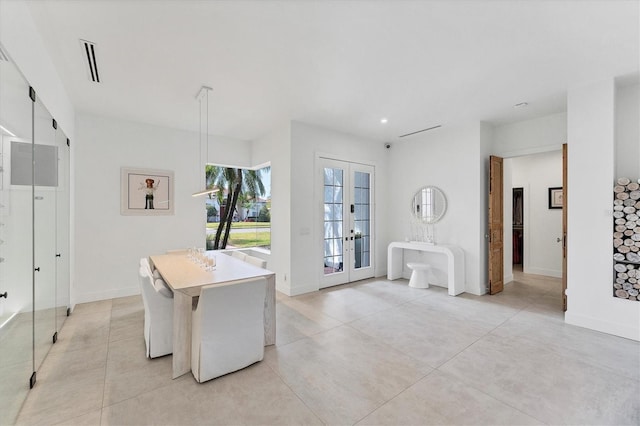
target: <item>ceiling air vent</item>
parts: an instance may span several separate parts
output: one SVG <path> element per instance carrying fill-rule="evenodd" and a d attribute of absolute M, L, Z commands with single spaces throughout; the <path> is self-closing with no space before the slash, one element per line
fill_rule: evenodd
<path fill-rule="evenodd" d="M 402 135 L 398 136 L 401 138 L 413 135 L 431 130 L 433 130 L 441 127 L 441 125 L 438 125 L 416 131 Z"/>
<path fill-rule="evenodd" d="M 1 46 L 0 49 L 0 61 L 4 61 L 8 62 L 9 61 L 8 57 L 4 51 L 3 50 Z"/>
<path fill-rule="evenodd" d="M 86 62 L 88 70 L 88 75 L 90 79 L 94 82 L 99 83 L 100 81 L 96 59 L 96 47 L 94 43 L 86 40 L 80 39 L 81 45 Z"/>

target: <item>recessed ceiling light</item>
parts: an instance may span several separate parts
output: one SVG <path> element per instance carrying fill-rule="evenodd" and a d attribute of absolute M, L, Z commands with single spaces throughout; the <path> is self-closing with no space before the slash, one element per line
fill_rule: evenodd
<path fill-rule="evenodd" d="M 514 105 L 515 108 L 520 108 L 527 107 L 528 105 L 528 103 L 526 102 L 521 102 Z"/>
<path fill-rule="evenodd" d="M 388 119 L 386 118 L 381 118 L 380 121 L 381 124 L 386 124 L 388 121 Z"/>

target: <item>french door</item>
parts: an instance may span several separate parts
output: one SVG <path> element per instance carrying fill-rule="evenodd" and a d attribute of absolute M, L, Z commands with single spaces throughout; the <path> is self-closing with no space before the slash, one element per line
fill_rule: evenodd
<path fill-rule="evenodd" d="M 374 166 L 321 158 L 320 160 L 322 205 L 322 276 L 320 280 L 320 288 L 337 285 L 372 277 L 374 276 L 374 217 L 373 213 L 374 175 Z"/>

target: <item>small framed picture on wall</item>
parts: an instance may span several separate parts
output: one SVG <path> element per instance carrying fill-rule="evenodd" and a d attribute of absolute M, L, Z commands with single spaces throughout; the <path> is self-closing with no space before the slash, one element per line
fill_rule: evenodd
<path fill-rule="evenodd" d="M 172 171 L 147 169 L 121 168 L 121 215 L 174 215 L 174 210 L 173 194 L 174 192 L 174 175 Z"/>
<path fill-rule="evenodd" d="M 563 187 L 553 187 L 548 189 L 548 209 L 562 209 L 563 205 Z"/>

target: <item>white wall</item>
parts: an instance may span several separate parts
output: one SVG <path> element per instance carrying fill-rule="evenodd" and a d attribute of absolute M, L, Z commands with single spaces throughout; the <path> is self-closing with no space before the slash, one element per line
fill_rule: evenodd
<path fill-rule="evenodd" d="M 627 177 L 634 180 L 640 178 L 640 85 L 633 85 L 631 86 L 619 87 L 616 89 L 615 118 L 615 132 L 616 136 L 615 155 L 615 173 L 616 177 Z"/>
<path fill-rule="evenodd" d="M 455 127 L 445 127 L 412 137 L 404 141 L 395 143 L 389 151 L 388 191 L 383 198 L 388 214 L 389 220 L 386 225 L 389 231 L 389 241 L 403 241 L 411 236 L 411 201 L 416 191 L 426 185 L 438 186 L 447 196 L 448 207 L 446 214 L 435 226 L 435 241 L 440 244 L 451 244 L 461 247 L 465 253 L 466 291 L 475 294 L 483 294 L 486 290 L 486 261 L 482 249 L 485 245 L 486 213 L 486 191 L 486 159 L 481 149 L 481 132 L 479 122 Z M 436 256 L 425 254 L 425 260 L 440 269 L 444 266 Z M 439 276 L 444 277 L 441 270 Z"/>
<path fill-rule="evenodd" d="M 557 151 L 550 152 L 506 159 L 505 162 L 510 162 L 512 171 L 512 188 L 520 187 L 524 188 L 524 272 L 534 274 L 558 277 L 562 277 L 562 244 L 556 240 L 562 237 L 562 209 L 548 209 L 548 188 L 562 186 L 562 151 Z M 509 227 L 512 216 L 505 217 L 505 228 Z M 505 195 L 505 203 L 511 203 L 511 192 Z"/>
<path fill-rule="evenodd" d="M 23 1 L 1 1 L 0 6 L 0 41 L 12 59 L 35 90 L 38 97 L 57 121 L 68 137 L 73 139 L 75 135 L 75 111 L 46 49 L 29 11 L 27 4 Z"/>
<path fill-rule="evenodd" d="M 271 194 L 272 198 L 271 213 L 271 252 L 268 259 L 268 268 L 276 273 L 276 289 L 288 295 L 292 295 L 291 282 L 291 216 L 292 212 L 291 205 L 291 125 L 286 123 L 270 134 L 252 142 L 252 164 L 261 164 L 271 162 Z"/>
<path fill-rule="evenodd" d="M 168 249 L 194 246 L 203 247 L 205 239 L 205 207 L 203 198 L 194 198 L 190 195 L 203 187 L 199 165 L 200 160 L 198 134 L 85 114 L 77 114 L 76 167 L 76 242 L 75 294 L 77 303 L 138 294 L 137 267 L 140 257 L 161 253 Z M 172 170 L 175 174 L 175 214 L 171 216 L 120 216 L 120 167 L 150 168 Z M 250 158 L 250 146 L 249 142 L 210 137 L 209 160 L 216 163 L 244 165 Z"/>
<path fill-rule="evenodd" d="M 640 341 L 640 303 L 613 297 L 612 284 L 612 188 L 614 180 L 614 129 L 615 89 L 612 79 L 569 90 L 568 99 L 568 180 L 569 184 L 568 201 L 568 280 L 567 297 L 568 307 L 565 317 L 565 322 Z"/>
<path fill-rule="evenodd" d="M 322 272 L 322 223 L 320 203 L 315 199 L 319 186 L 316 180 L 316 154 L 326 154 L 337 159 L 367 163 L 375 166 L 375 200 L 387 200 L 387 151 L 381 143 L 360 138 L 355 136 L 294 121 L 291 125 L 291 181 L 290 185 L 291 201 L 291 270 L 290 295 L 299 294 L 319 289 Z M 374 207 L 375 222 L 375 276 L 386 275 L 386 248 L 388 243 L 386 230 L 388 204 L 379 201 Z"/>
<path fill-rule="evenodd" d="M 551 151 L 561 149 L 562 144 L 567 142 L 567 113 L 559 113 L 544 117 L 496 126 L 494 135 L 493 154 L 506 158 Z"/>

